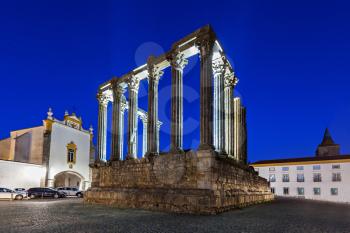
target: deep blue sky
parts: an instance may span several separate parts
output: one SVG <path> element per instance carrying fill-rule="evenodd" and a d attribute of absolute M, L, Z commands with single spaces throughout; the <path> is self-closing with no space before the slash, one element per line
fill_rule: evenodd
<path fill-rule="evenodd" d="M 249 160 L 254 161 L 262 159 L 294 157 L 313 155 L 317 145 L 321 140 L 325 127 L 329 127 L 336 142 L 341 144 L 343 153 L 350 153 L 350 27 L 349 5 L 344 1 L 252 1 L 214 1 L 209 2 L 183 1 L 136 2 L 132 1 L 86 1 L 2 1 L 0 7 L 0 99 L 1 107 L 0 138 L 8 137 L 9 131 L 39 125 L 46 116 L 47 107 L 51 106 L 57 118 L 62 118 L 65 108 L 82 116 L 86 129 L 91 123 L 97 129 L 97 102 L 95 98 L 98 85 L 115 75 L 120 76 L 141 64 L 151 52 L 156 55 L 169 49 L 171 44 L 205 24 L 212 24 L 240 79 L 237 90 L 248 110 Z M 193 57 L 185 72 L 185 131 L 185 147 L 195 146 L 199 139 L 198 120 L 199 102 L 197 90 L 199 86 L 198 59 Z M 160 85 L 161 101 L 160 117 L 166 124 L 170 106 L 169 97 L 170 73 L 167 69 Z M 140 107 L 147 108 L 146 84 L 142 84 L 140 94 Z M 161 131 L 161 148 L 167 148 L 169 137 L 166 125 Z"/>

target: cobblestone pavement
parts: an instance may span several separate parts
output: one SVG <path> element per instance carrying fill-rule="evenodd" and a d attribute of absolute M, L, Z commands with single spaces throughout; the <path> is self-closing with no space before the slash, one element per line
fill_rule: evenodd
<path fill-rule="evenodd" d="M 276 232 L 280 233 L 295 232 L 317 233 L 328 232 L 334 233 L 339 232 L 350 232 L 350 205 L 323 203 L 324 202 L 303 201 L 283 199 L 277 200 L 272 203 L 253 206 L 239 210 L 235 210 L 215 216 L 196 216 L 162 213 L 139 210 L 123 210 L 115 208 L 97 205 L 84 205 L 81 199 L 60 199 L 58 200 L 0 201 L 0 232 L 9 233 L 15 232 L 28 233 L 32 232 L 47 233 L 57 232 L 61 233 L 104 232 L 125 232 L 129 233 L 152 232 L 189 232 L 193 233 L 198 232 Z"/>

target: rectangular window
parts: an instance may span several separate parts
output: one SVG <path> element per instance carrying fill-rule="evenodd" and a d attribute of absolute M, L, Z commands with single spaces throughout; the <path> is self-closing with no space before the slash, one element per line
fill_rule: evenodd
<path fill-rule="evenodd" d="M 335 182 L 340 182 L 341 180 L 341 173 L 333 173 L 332 176 L 332 181 Z"/>
<path fill-rule="evenodd" d="M 320 170 L 321 168 L 321 166 L 319 165 L 313 165 L 313 170 Z"/>
<path fill-rule="evenodd" d="M 300 170 L 298 171 L 303 170 L 304 170 L 304 167 L 302 166 L 297 166 L 297 170 Z"/>
<path fill-rule="evenodd" d="M 314 173 L 313 176 L 313 181 L 316 182 L 321 182 L 322 181 L 321 176 L 321 174 L 319 173 Z"/>
<path fill-rule="evenodd" d="M 304 182 L 304 174 L 297 174 L 297 182 Z"/>
<path fill-rule="evenodd" d="M 289 188 L 288 187 L 284 187 L 283 190 L 283 194 L 285 195 L 289 195 Z"/>
<path fill-rule="evenodd" d="M 334 196 L 338 195 L 338 188 L 331 188 L 331 195 L 335 195 Z"/>
<path fill-rule="evenodd" d="M 289 171 L 289 167 L 282 167 L 282 171 Z"/>
<path fill-rule="evenodd" d="M 338 164 L 336 165 L 332 165 L 332 169 L 340 169 L 340 165 Z"/>
<path fill-rule="evenodd" d="M 269 171 L 275 171 L 275 167 L 271 167 L 270 166 Z"/>
<path fill-rule="evenodd" d="M 289 174 L 283 174 L 282 179 L 283 182 L 289 182 Z"/>
<path fill-rule="evenodd" d="M 302 187 L 298 187 L 297 190 L 298 195 L 304 195 L 304 188 Z"/>
<path fill-rule="evenodd" d="M 275 182 L 276 180 L 275 174 L 270 174 L 269 177 L 269 181 L 271 182 Z"/>
<path fill-rule="evenodd" d="M 320 195 L 321 193 L 321 189 L 319 188 L 313 188 L 314 194 L 315 195 Z"/>
<path fill-rule="evenodd" d="M 274 195 L 275 193 L 275 188 L 273 187 L 272 186 L 271 191 Z"/>

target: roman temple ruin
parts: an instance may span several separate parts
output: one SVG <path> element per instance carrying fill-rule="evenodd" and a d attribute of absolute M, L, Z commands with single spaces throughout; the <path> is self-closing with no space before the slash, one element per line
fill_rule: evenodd
<path fill-rule="evenodd" d="M 84 198 L 86 203 L 100 203 L 125 208 L 136 208 L 185 213 L 212 214 L 238 207 L 269 201 L 273 199 L 267 180 L 258 176 L 254 170 L 247 165 L 246 112 L 238 97 L 234 97 L 234 89 L 238 80 L 230 63 L 214 32 L 210 26 L 205 26 L 173 44 L 171 50 L 158 57 L 150 56 L 147 63 L 120 77 L 108 81 L 99 87 L 97 98 L 99 102 L 97 156 L 96 161 L 92 166 L 92 183 Z M 198 54 L 200 59 L 200 146 L 185 151 L 183 147 L 183 70 L 188 62 L 188 58 Z M 158 118 L 158 84 L 166 68 L 171 68 L 171 142 L 169 151 L 159 151 L 159 131 L 162 125 Z M 107 104 L 112 102 L 112 131 L 110 160 L 106 161 L 107 133 Z M 147 112 L 138 107 L 138 93 L 140 82 L 148 82 L 148 107 Z M 142 159 L 137 158 L 138 139 L 138 117 L 142 120 L 143 126 L 142 149 Z M 127 155 L 123 154 L 124 110 L 128 110 L 127 135 Z M 128 101 L 123 95 L 128 89 Z"/>

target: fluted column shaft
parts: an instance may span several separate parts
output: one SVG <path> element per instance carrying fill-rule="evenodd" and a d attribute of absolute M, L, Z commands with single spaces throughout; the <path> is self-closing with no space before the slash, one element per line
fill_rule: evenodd
<path fill-rule="evenodd" d="M 171 91 L 172 89 L 171 98 L 171 151 L 175 153 L 183 151 L 183 70 L 188 61 L 184 58 L 184 54 L 174 52 L 170 57 L 170 61 L 172 69 L 172 84 Z"/>
<path fill-rule="evenodd" d="M 230 72 L 226 72 L 224 78 L 224 90 L 225 112 L 225 148 L 227 153 L 230 157 L 234 157 L 234 145 L 235 141 L 234 128 L 234 119 L 233 96 L 235 81 L 234 74 Z"/>
<path fill-rule="evenodd" d="M 120 114 L 119 127 L 120 130 L 118 131 L 120 132 L 119 137 L 119 147 L 120 159 L 123 159 L 123 155 L 124 153 L 123 149 L 124 141 L 124 115 L 126 107 L 126 104 L 122 102 Z M 125 98 L 123 95 L 123 99 L 125 100 Z"/>
<path fill-rule="evenodd" d="M 100 92 L 97 96 L 99 103 L 98 124 L 98 131 L 97 148 L 97 152 L 98 156 L 97 160 L 100 161 L 105 162 L 106 160 L 106 151 L 107 131 L 107 113 L 108 97 L 101 93 Z"/>
<path fill-rule="evenodd" d="M 147 139 L 148 122 L 147 117 L 144 116 L 142 117 L 141 118 L 143 125 L 143 133 L 142 131 L 143 135 L 142 150 L 142 157 L 144 157 L 147 152 L 148 142 L 147 144 Z"/>
<path fill-rule="evenodd" d="M 158 88 L 159 80 L 163 73 L 160 69 L 152 64 L 152 58 L 150 58 L 148 62 L 148 73 L 149 77 L 148 78 L 149 82 L 148 101 L 148 113 L 147 136 L 147 154 L 149 155 L 153 154 L 154 155 L 159 153 L 159 148 L 158 150 L 157 144 L 159 144 L 159 134 L 157 133 L 158 111 Z"/>
<path fill-rule="evenodd" d="M 219 154 L 226 154 L 225 141 L 225 115 L 224 82 L 224 77 L 223 73 L 224 71 L 224 67 L 222 62 L 217 62 L 213 64 L 214 78 L 214 117 L 213 121 L 214 133 L 214 146 L 216 150 Z"/>
<path fill-rule="evenodd" d="M 138 77 L 134 76 L 133 76 L 129 78 L 128 86 L 129 90 L 129 104 L 128 125 L 128 154 L 127 159 L 136 159 L 137 157 L 137 139 L 138 119 L 137 115 L 138 107 L 138 97 L 139 81 Z"/>
<path fill-rule="evenodd" d="M 199 150 L 210 150 L 214 148 L 213 143 L 213 84 L 212 64 L 213 50 L 214 40 L 211 38 L 204 38 L 199 41 L 200 61 L 200 143 Z"/>
<path fill-rule="evenodd" d="M 240 98 L 234 98 L 234 157 L 236 160 L 240 160 L 240 156 L 241 138 L 241 126 L 240 121 L 241 109 Z"/>
<path fill-rule="evenodd" d="M 121 137 L 123 134 L 121 123 L 123 121 L 122 100 L 124 89 L 117 84 L 118 83 L 114 83 L 112 84 L 113 90 L 113 102 L 112 123 L 112 129 L 111 150 L 111 156 L 110 160 L 115 161 L 120 160 L 122 156 L 121 149 L 122 146 Z"/>
<path fill-rule="evenodd" d="M 159 121 L 158 120 L 157 127 L 157 136 L 159 139 L 160 130 L 162 123 Z M 159 152 L 160 151 L 159 140 L 157 142 L 156 148 L 157 146 L 157 151 Z"/>

